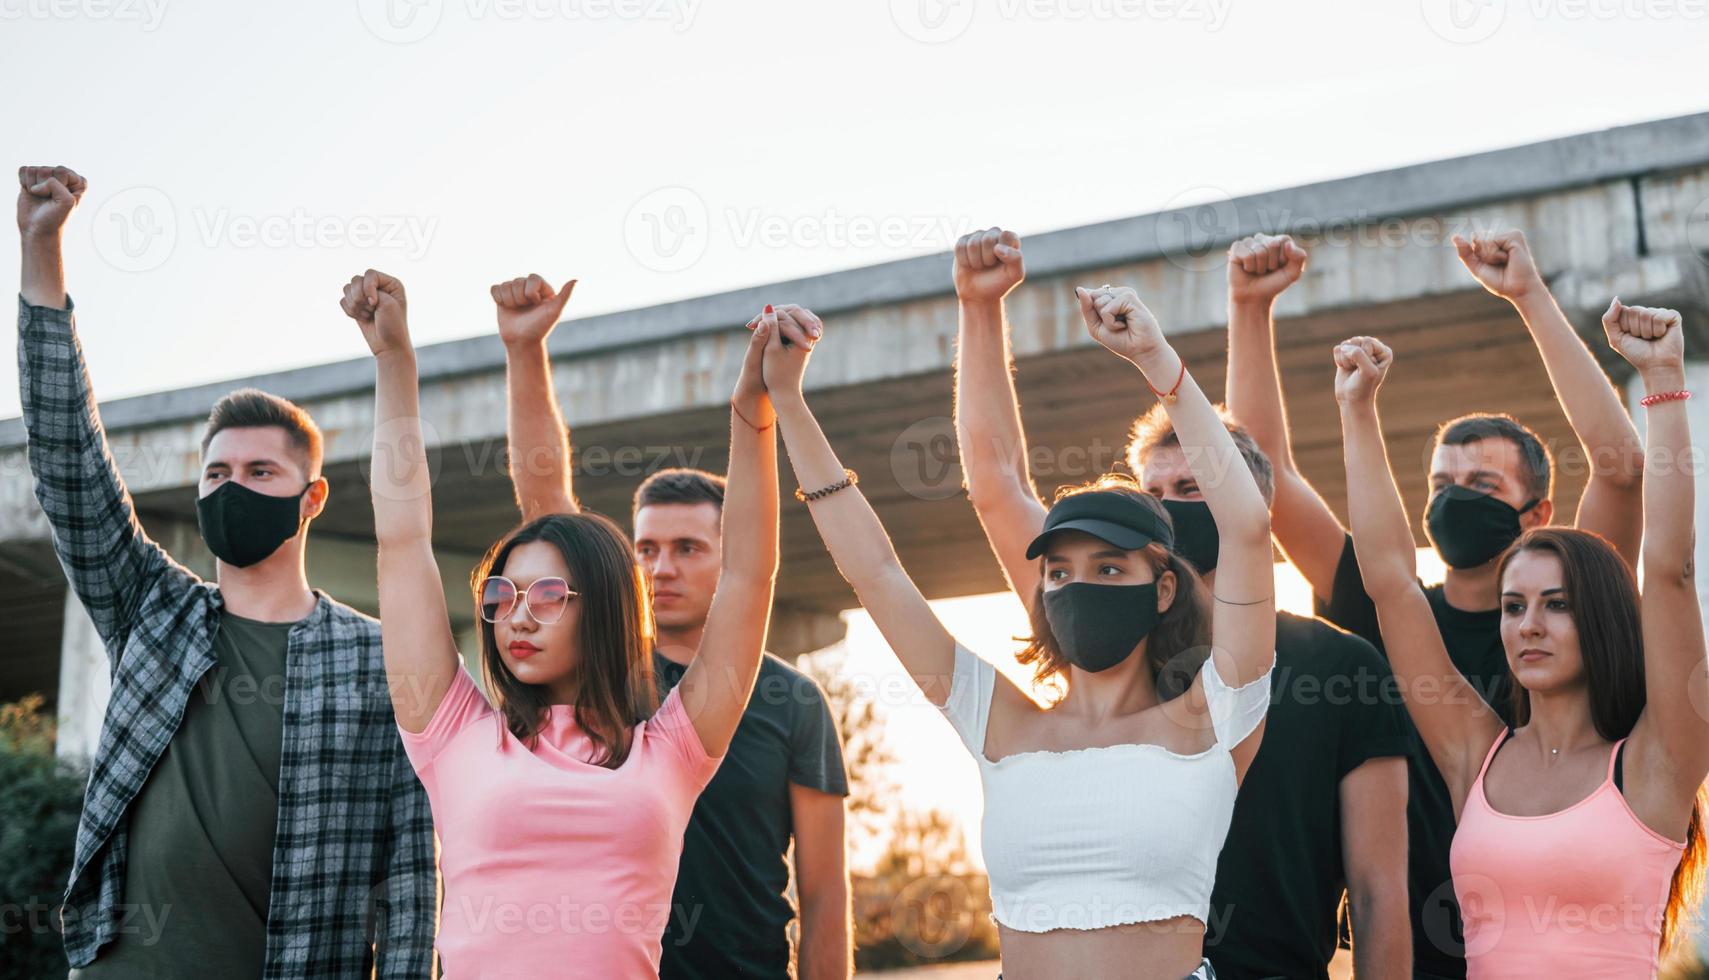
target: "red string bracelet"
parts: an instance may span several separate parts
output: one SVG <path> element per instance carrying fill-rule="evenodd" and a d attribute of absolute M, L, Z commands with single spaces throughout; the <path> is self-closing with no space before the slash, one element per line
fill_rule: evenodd
<path fill-rule="evenodd" d="M 1692 393 L 1688 390 L 1681 389 L 1648 395 L 1640 399 L 1640 405 L 1646 408 L 1662 402 L 1688 400 Z"/>
<path fill-rule="evenodd" d="M 1167 393 L 1158 391 L 1155 387 L 1151 385 L 1148 378 L 1146 380 L 1147 386 L 1156 397 L 1168 404 L 1174 404 L 1177 399 L 1177 393 L 1185 377 L 1186 367 L 1184 359 L 1182 359 L 1180 372 L 1174 385 Z"/>

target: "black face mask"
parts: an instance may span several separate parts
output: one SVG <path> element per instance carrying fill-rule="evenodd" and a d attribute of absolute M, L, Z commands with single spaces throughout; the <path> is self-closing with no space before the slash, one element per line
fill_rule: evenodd
<path fill-rule="evenodd" d="M 1160 617 L 1156 583 L 1137 585 L 1116 585 L 1076 582 L 1043 593 L 1045 617 L 1064 657 L 1073 665 L 1090 672 L 1101 672 L 1122 663 L 1155 627 Z"/>
<path fill-rule="evenodd" d="M 202 538 L 212 553 L 223 562 L 238 568 L 249 567 L 269 557 L 300 530 L 300 500 L 309 487 L 293 496 L 277 497 L 260 493 L 228 479 L 223 485 L 197 501 L 198 523 Z"/>
<path fill-rule="evenodd" d="M 1428 536 L 1438 554 L 1448 566 L 1457 569 L 1476 568 L 1494 558 L 1521 535 L 1520 516 L 1533 508 L 1539 501 L 1534 499 L 1522 509 L 1517 509 L 1491 495 L 1455 485 L 1439 490 L 1429 501 L 1425 523 Z"/>
<path fill-rule="evenodd" d="M 1162 504 L 1170 515 L 1174 530 L 1174 551 L 1190 561 L 1201 574 L 1208 574 L 1216 568 L 1219 553 L 1220 539 L 1215 521 L 1206 502 L 1202 501 L 1163 500 Z"/>

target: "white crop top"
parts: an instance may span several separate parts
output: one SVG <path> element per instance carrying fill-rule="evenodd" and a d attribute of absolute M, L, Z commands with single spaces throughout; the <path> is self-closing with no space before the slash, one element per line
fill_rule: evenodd
<path fill-rule="evenodd" d="M 1059 752 L 1025 751 L 991 762 L 983 751 L 996 668 L 957 644 L 951 692 L 942 710 L 979 765 L 984 792 L 983 845 L 995 920 L 1013 930 L 1093 929 L 1188 915 L 1207 922 L 1215 869 L 1231 820 L 1238 785 L 1230 750 L 1248 736 L 1265 717 L 1271 694 L 1270 673 L 1237 689 L 1226 686 L 1209 657 L 1201 669 L 1216 745 L 1195 755 L 1181 755 L 1154 744 L 1132 743 Z"/>

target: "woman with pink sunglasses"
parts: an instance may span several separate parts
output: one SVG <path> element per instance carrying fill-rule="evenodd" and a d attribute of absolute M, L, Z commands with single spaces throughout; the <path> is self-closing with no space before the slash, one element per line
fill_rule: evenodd
<path fill-rule="evenodd" d="M 695 800 L 722 759 L 754 684 L 766 631 L 778 558 L 775 417 L 761 381 L 761 352 L 779 328 L 771 316 L 753 333 L 734 392 L 722 571 L 698 658 L 660 707 L 651 674 L 652 619 L 628 540 L 611 520 L 585 512 L 546 515 L 509 533 L 492 547 L 474 575 L 484 696 L 458 659 L 431 542 L 431 489 L 419 418 L 417 369 L 406 323 L 404 289 L 397 279 L 371 270 L 347 285 L 341 306 L 358 323 L 377 363 L 377 398 L 371 484 L 379 549 L 379 593 L 386 678 L 407 752 L 429 795 L 440 841 L 444 894 L 437 945 L 446 976 L 493 977 L 590 976 L 620 978 L 656 976 L 682 840 Z"/>

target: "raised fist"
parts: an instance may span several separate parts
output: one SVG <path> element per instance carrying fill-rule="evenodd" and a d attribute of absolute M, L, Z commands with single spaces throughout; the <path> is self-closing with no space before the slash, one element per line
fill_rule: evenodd
<path fill-rule="evenodd" d="M 409 349 L 411 344 L 407 327 L 405 291 L 401 280 L 370 268 L 362 275 L 353 277 L 344 289 L 340 306 L 346 314 L 356 321 L 372 353 L 377 356 L 389 352 Z"/>
<path fill-rule="evenodd" d="M 1344 341 L 1334 348 L 1333 355 L 1336 371 L 1334 388 L 1337 401 L 1346 404 L 1374 401 L 1377 392 L 1393 360 L 1392 350 L 1380 341 L 1369 336 L 1357 336 Z"/>
<path fill-rule="evenodd" d="M 1306 266 L 1308 253 L 1289 236 L 1258 234 L 1233 242 L 1228 252 L 1228 271 L 1231 301 L 1235 303 L 1269 302 L 1299 279 Z"/>
<path fill-rule="evenodd" d="M 1132 288 L 1106 286 L 1095 289 L 1076 287 L 1076 293 L 1089 334 L 1108 350 L 1137 364 L 1140 359 L 1164 346 L 1165 342 L 1160 326 L 1151 312 L 1146 308 Z"/>
<path fill-rule="evenodd" d="M 559 290 L 555 291 L 549 282 L 537 275 L 531 274 L 492 286 L 490 292 L 497 307 L 497 319 L 501 340 L 507 345 L 543 342 L 561 317 L 562 312 L 578 280 L 570 280 Z"/>
<path fill-rule="evenodd" d="M 1461 260 L 1476 279 L 1492 294 L 1514 302 L 1542 283 L 1523 233 L 1516 229 L 1491 235 L 1475 235 L 1469 240 L 1457 235 L 1453 236 L 1453 243 Z"/>
<path fill-rule="evenodd" d="M 87 188 L 87 180 L 68 168 L 55 166 L 27 166 L 19 168 L 20 193 L 18 200 L 18 225 L 21 236 L 26 238 L 57 235 Z"/>
<path fill-rule="evenodd" d="M 955 244 L 953 278 L 958 298 L 964 302 L 994 302 L 1002 299 L 1024 279 L 1025 273 L 1019 237 L 1013 232 L 994 227 L 962 236 Z"/>
<path fill-rule="evenodd" d="M 1683 369 L 1683 335 L 1681 315 L 1673 309 L 1625 306 L 1616 297 L 1601 319 L 1611 347 L 1630 363 L 1641 374 L 1653 368 L 1672 367 Z"/>

